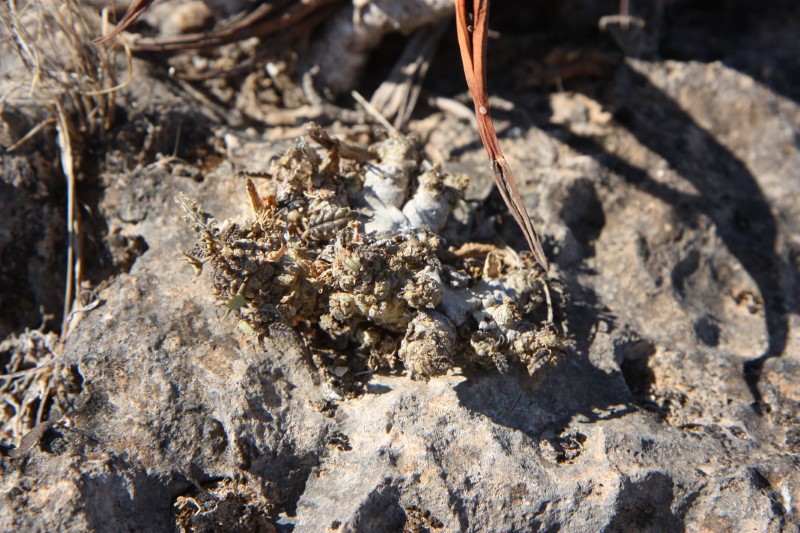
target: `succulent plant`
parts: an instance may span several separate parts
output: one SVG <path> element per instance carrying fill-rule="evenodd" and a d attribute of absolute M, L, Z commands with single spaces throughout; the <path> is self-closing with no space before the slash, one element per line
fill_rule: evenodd
<path fill-rule="evenodd" d="M 421 154 L 413 141 L 395 134 L 373 144 L 368 150 L 344 149 L 343 144 L 312 124 L 307 134 L 275 161 L 268 173 L 267 190 L 259 193 L 249 177 L 246 184 L 254 212 L 252 221 L 245 224 L 218 223 L 195 202 L 180 197 L 188 221 L 200 242 L 186 254 L 196 268 L 210 264 L 214 294 L 230 312 L 239 315 L 241 330 L 266 335 L 275 324 L 300 330 L 312 352 L 328 353 L 330 357 L 317 357 L 333 379 L 376 371 L 394 371 L 404 367 L 413 378 L 427 379 L 447 372 L 456 364 L 472 363 L 493 366 L 504 372 L 513 362 L 523 363 L 532 374 L 555 362 L 564 351 L 564 343 L 540 318 L 546 315 L 545 279 L 531 257 L 488 244 L 465 243 L 459 248 L 449 247 L 436 232 L 446 227 L 455 203 L 462 202 L 467 180 L 446 175 L 437 165 L 420 165 Z M 347 160 L 342 153 L 363 155 Z"/>

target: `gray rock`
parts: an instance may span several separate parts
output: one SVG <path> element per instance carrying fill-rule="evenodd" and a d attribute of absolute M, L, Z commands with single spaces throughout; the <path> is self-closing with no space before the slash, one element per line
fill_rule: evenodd
<path fill-rule="evenodd" d="M 561 364 L 537 380 L 517 366 L 504 375 L 465 368 L 422 382 L 401 375 L 373 375 L 363 395 L 342 401 L 320 379 L 311 354 L 292 332 L 277 330 L 263 340 L 250 335 L 211 297 L 207 279 L 196 280 L 180 256 L 194 241 L 173 198 L 179 191 L 199 200 L 221 220 L 247 217 L 249 200 L 229 161 L 221 164 L 200 181 L 173 176 L 165 166 L 151 165 L 110 180 L 98 208 L 108 223 L 146 241 L 147 251 L 99 292 L 102 304 L 84 315 L 67 339 L 60 361 L 83 378 L 80 404 L 65 419 L 37 428 L 12 455 L 0 457 L 0 530 L 162 531 L 219 521 L 228 531 L 275 527 L 300 531 L 378 531 L 419 530 L 466 531 L 796 531 L 800 497 L 800 411 L 798 309 L 800 106 L 721 63 L 627 61 L 604 97 L 566 92 L 550 101 L 555 119 L 502 144 L 512 168 L 536 168 L 523 193 L 542 224 L 562 294 L 558 318 L 576 347 Z M 278 149 L 276 143 L 240 143 L 238 166 L 259 165 Z M 463 147 L 476 135 L 446 116 L 436 128 L 456 130 Z M 483 157 L 477 146 L 455 164 L 462 169 Z M 507 242 L 522 243 L 518 235 L 505 232 Z"/>

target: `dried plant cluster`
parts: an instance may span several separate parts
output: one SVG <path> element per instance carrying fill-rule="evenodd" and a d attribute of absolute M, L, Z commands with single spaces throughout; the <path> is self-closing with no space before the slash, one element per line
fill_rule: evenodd
<path fill-rule="evenodd" d="M 455 205 L 460 202 L 466 183 L 420 161 L 418 149 L 410 139 L 396 135 L 380 140 L 365 150 L 346 145 L 313 126 L 305 137 L 276 161 L 266 176 L 266 190 L 259 194 L 250 178 L 247 185 L 255 216 L 250 224 L 219 224 L 188 198 L 178 198 L 201 242 L 186 255 L 199 270 L 205 264 L 211 265 L 214 294 L 242 318 L 241 330 L 268 335 L 272 325 L 283 325 L 302 332 L 313 353 L 329 353 L 323 363 L 332 378 L 372 371 L 396 371 L 404 367 L 415 379 L 441 375 L 461 361 L 494 366 L 504 372 L 513 361 L 523 363 L 532 374 L 554 362 L 563 349 L 562 340 L 539 322 L 547 311 L 542 279 L 531 258 L 487 244 L 463 243 L 459 248 L 449 247 L 436 232 L 445 229 Z"/>
<path fill-rule="evenodd" d="M 54 354 L 59 338 L 54 332 L 45 333 L 39 330 L 31 330 L 8 338 L 0 342 L 0 358 L 5 372 L 0 378 L 0 447 L 12 444 L 18 447 L 23 436 L 44 420 L 55 419 L 72 409 L 75 395 L 80 389 L 69 370 L 59 362 Z"/>
<path fill-rule="evenodd" d="M 130 69 L 123 66 L 124 50 L 130 63 L 130 51 L 121 47 L 101 48 L 91 45 L 90 40 L 101 28 L 102 22 L 96 10 L 73 0 L 32 0 L 27 2 L 8 2 L 0 6 L 0 25 L 9 39 L 9 43 L 23 69 L 17 70 L 3 86 L 3 97 L 16 105 L 42 104 L 51 109 L 54 115 L 63 114 L 71 135 L 83 134 L 96 135 L 110 128 L 116 113 L 116 93 L 127 82 L 123 79 Z"/>
<path fill-rule="evenodd" d="M 269 533 L 277 531 L 271 520 L 276 513 L 276 506 L 265 498 L 249 484 L 224 479 L 213 482 L 195 495 L 182 495 L 177 497 L 174 504 L 174 509 L 176 525 L 175 530 L 181 533 L 201 531 L 253 531 Z"/>

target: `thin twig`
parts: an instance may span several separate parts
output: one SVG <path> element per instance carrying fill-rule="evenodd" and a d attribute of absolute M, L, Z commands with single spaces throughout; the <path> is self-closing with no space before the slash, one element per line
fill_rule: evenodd
<path fill-rule="evenodd" d="M 405 49 L 387 78 L 373 94 L 369 102 L 387 118 L 394 117 L 393 125 L 399 130 L 404 129 L 410 119 L 419 98 L 424 80 L 435 52 L 442 37 L 449 24 L 445 21 L 431 26 L 425 27 L 417 31 L 408 42 Z"/>
<path fill-rule="evenodd" d="M 132 80 L 133 72 L 133 55 L 130 46 L 123 41 L 120 41 L 125 51 L 127 63 L 127 76 L 124 82 L 112 87 L 93 91 L 84 91 L 84 94 L 88 96 L 97 96 L 111 94 L 127 87 Z"/>
<path fill-rule="evenodd" d="M 43 363 L 35 367 L 11 373 L 5 374 L 0 374 L 0 380 L 10 380 L 25 376 L 43 369 L 53 364 L 56 360 L 54 357 Z"/>
<path fill-rule="evenodd" d="M 19 140 L 12 145 L 7 148 L 7 152 L 12 152 L 14 151 L 36 135 L 40 131 L 47 126 L 56 122 L 54 118 L 49 118 L 40 122 L 19 139 Z"/>
<path fill-rule="evenodd" d="M 45 412 L 48 397 L 49 397 L 53 387 L 54 374 L 56 373 L 56 368 L 50 375 L 46 377 L 46 384 L 42 393 L 40 396 L 39 404 L 36 415 L 35 423 L 36 425 L 40 424 L 43 420 Z"/>
<path fill-rule="evenodd" d="M 367 113 L 371 116 L 393 135 L 399 135 L 398 130 L 371 104 L 359 93 L 354 90 L 351 93 L 352 97 L 364 108 Z"/>
<path fill-rule="evenodd" d="M 516 397 L 504 414 L 504 417 L 510 415 L 516 407 L 523 394 L 524 390 L 520 390 L 519 394 Z"/>
<path fill-rule="evenodd" d="M 554 317 L 552 301 L 548 283 L 548 280 L 543 276 L 542 281 L 543 291 L 545 296 L 547 308 L 547 317 L 546 321 L 548 325 L 552 325 L 554 322 Z"/>
<path fill-rule="evenodd" d="M 264 37 L 283 32 L 302 23 L 310 27 L 315 26 L 330 14 L 330 9 L 339 0 L 304 0 L 300 2 L 284 0 L 280 2 L 263 3 L 248 13 L 236 18 L 218 29 L 207 32 L 188 34 L 162 38 L 141 38 L 130 43 L 134 53 L 165 52 L 173 52 L 190 49 L 210 48 L 243 40 L 252 37 Z M 94 41 L 95 44 L 104 44 L 109 42 L 130 26 L 152 4 L 153 0 L 138 0 L 128 11 L 116 28 L 106 35 Z"/>
<path fill-rule="evenodd" d="M 101 299 L 96 299 L 87 305 L 79 308 L 73 309 L 70 313 L 70 320 L 76 315 L 80 313 L 87 313 L 92 310 L 98 307 L 101 303 Z"/>
<path fill-rule="evenodd" d="M 138 0 L 135 4 L 131 5 L 123 17 L 112 31 L 93 41 L 94 44 L 104 44 L 110 42 L 134 23 L 149 6 L 155 0 Z"/>
<path fill-rule="evenodd" d="M 429 106 L 452 115 L 458 119 L 466 120 L 477 132 L 478 128 L 478 125 L 476 117 L 473 111 L 463 104 L 454 99 L 440 96 L 431 96 L 426 101 Z"/>

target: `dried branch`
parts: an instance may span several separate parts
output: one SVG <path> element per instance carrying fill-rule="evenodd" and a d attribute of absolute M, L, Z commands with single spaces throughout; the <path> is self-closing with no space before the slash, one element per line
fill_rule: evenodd
<path fill-rule="evenodd" d="M 284 0 L 275 0 L 261 4 L 251 11 L 229 21 L 221 27 L 212 31 L 161 38 L 140 38 L 129 44 L 134 53 L 173 52 L 191 49 L 209 48 L 239 41 L 253 37 L 265 37 L 273 35 L 296 36 L 314 27 L 331 14 L 328 8 L 341 0 L 306 0 L 299 2 Z M 154 0 L 138 0 L 128 11 L 115 29 L 93 42 L 100 44 L 109 42 L 129 27 L 147 10 Z"/>
<path fill-rule="evenodd" d="M 467 84 L 474 103 L 480 137 L 486 149 L 498 188 L 513 217 L 522 230 L 537 263 L 547 272 L 548 263 L 537 234 L 533 226 L 510 169 L 502 153 L 489 109 L 489 104 L 486 88 L 486 57 L 488 28 L 489 0 L 472 0 L 471 5 L 472 10 L 468 9 L 469 0 L 455 0 L 457 33 Z"/>

